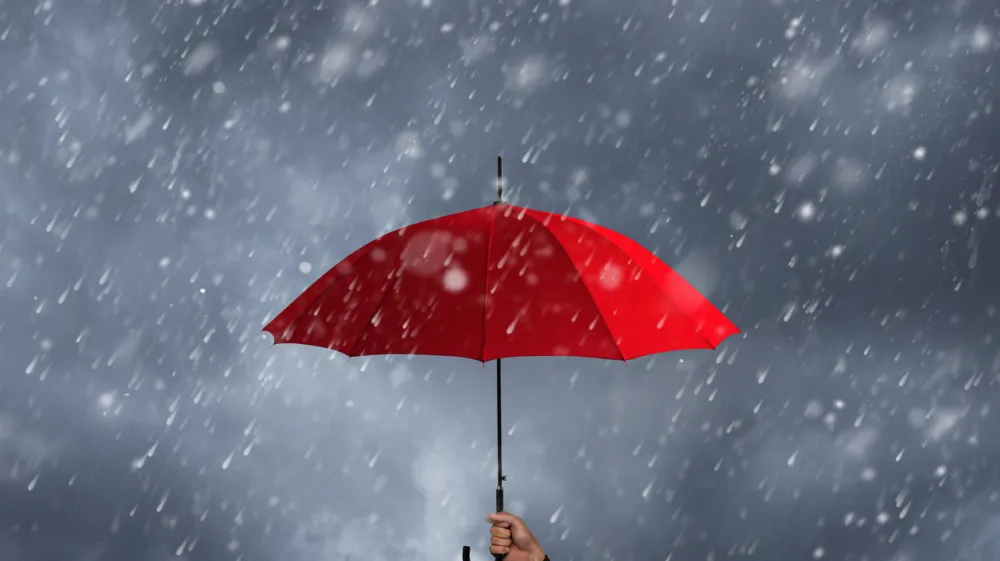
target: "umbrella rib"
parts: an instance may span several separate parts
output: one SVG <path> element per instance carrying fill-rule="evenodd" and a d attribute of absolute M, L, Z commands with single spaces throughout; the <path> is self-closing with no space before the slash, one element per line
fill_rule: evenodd
<path fill-rule="evenodd" d="M 578 225 L 598 234 L 600 238 L 610 244 L 615 250 L 631 261 L 632 257 L 628 252 L 607 236 L 603 235 L 599 230 L 595 230 L 589 223 L 572 217 L 567 217 L 567 219 Z M 694 332 L 698 334 L 712 350 L 717 350 L 717 346 L 711 342 L 705 334 L 701 330 L 697 323 L 687 314 L 683 310 L 679 310 L 681 316 L 687 319 L 690 324 L 694 327 Z"/>
<path fill-rule="evenodd" d="M 491 217 L 489 233 L 487 239 L 487 250 L 484 277 L 483 306 L 483 335 L 480 358 L 480 362 L 485 363 L 485 354 L 487 339 L 487 303 L 489 288 L 489 273 L 492 256 L 492 248 L 497 210 L 497 205 L 491 206 Z"/>
<path fill-rule="evenodd" d="M 335 266 L 336 274 L 332 276 L 327 285 L 322 288 L 307 306 L 303 307 L 301 312 L 292 317 L 284 331 L 291 329 L 307 312 L 321 300 L 344 275 L 342 271 Z M 379 241 L 381 237 L 374 240 L 366 246 L 361 248 L 345 259 L 350 261 L 349 265 L 354 266 L 370 254 L 376 246 L 375 242 Z M 267 327 L 272 323 L 276 321 L 281 314 L 279 314 L 266 325 L 264 330 L 267 331 Z M 349 260 L 351 256 L 356 256 L 354 260 Z"/>
<path fill-rule="evenodd" d="M 573 270 L 579 277 L 580 281 L 598 312 L 598 316 L 616 350 L 619 354 L 620 360 L 627 362 L 619 345 L 605 318 L 602 310 L 590 288 L 584 280 L 581 273 L 573 259 L 555 234 L 540 220 L 531 214 L 531 210 L 523 214 L 536 223 L 554 240 L 555 244 L 568 260 Z"/>

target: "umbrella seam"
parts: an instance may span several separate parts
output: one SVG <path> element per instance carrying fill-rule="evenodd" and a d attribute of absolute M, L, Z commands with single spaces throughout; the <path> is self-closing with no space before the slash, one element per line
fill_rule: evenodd
<path fill-rule="evenodd" d="M 485 351 L 487 344 L 487 301 L 489 289 L 489 273 L 492 254 L 492 246 L 496 221 L 497 205 L 490 206 L 491 214 L 490 228 L 487 240 L 487 246 L 486 265 L 484 273 L 483 312 L 483 337 L 480 356 L 480 362 L 485 363 L 486 359 Z"/>
<path fill-rule="evenodd" d="M 345 274 L 338 270 L 336 275 L 330 281 L 302 311 L 292 318 L 283 331 L 288 331 L 314 306 L 318 303 Z M 383 238 L 379 237 L 372 241 L 369 245 L 371 246 L 354 260 L 350 262 L 351 267 L 355 266 L 372 252 L 377 246 L 376 242 Z M 273 319 L 268 324 L 272 323 L 281 315 L 280 314 Z M 263 331 L 268 330 L 266 325 Z"/>
<path fill-rule="evenodd" d="M 603 310 L 595 298 L 593 293 L 583 278 L 583 275 L 570 255 L 556 234 L 551 230 L 540 220 L 532 215 L 531 209 L 523 214 L 539 225 L 546 233 L 553 238 L 557 247 L 561 250 L 563 254 L 569 261 L 572 268 L 580 278 L 580 282 L 583 286 L 595 307 L 598 313 L 598 317 L 608 334 L 620 358 L 623 362 L 627 361 L 606 319 L 605 319 Z"/>
<path fill-rule="evenodd" d="M 633 258 L 625 249 L 621 247 L 613 240 L 606 236 L 601 232 L 593 228 L 587 222 L 568 216 L 566 218 L 574 223 L 587 229 L 599 235 L 600 239 L 607 241 L 613 248 L 630 260 Z M 713 350 L 717 350 L 717 346 L 711 342 L 705 334 L 701 330 L 696 322 L 687 314 L 680 310 L 678 310 L 681 316 L 687 319 L 694 328 L 694 332 L 698 334 L 709 346 Z M 659 259 L 655 254 L 654 258 Z"/>
<path fill-rule="evenodd" d="M 383 308 L 385 302 L 389 296 L 394 290 L 402 277 L 401 275 L 397 275 L 396 277 L 386 290 L 372 314 L 362 330 L 357 340 L 350 351 L 347 355 L 349 357 L 353 357 L 369 328 L 372 324 L 379 311 Z"/>

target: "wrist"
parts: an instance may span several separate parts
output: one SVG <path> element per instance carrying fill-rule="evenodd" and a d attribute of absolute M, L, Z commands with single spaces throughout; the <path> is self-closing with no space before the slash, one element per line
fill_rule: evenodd
<path fill-rule="evenodd" d="M 534 551 L 528 554 L 528 561 L 548 561 L 548 556 L 540 549 L 542 548 L 538 548 Z"/>

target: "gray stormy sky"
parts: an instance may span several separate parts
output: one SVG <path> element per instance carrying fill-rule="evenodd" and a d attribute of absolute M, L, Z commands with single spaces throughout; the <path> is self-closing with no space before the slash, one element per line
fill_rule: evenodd
<path fill-rule="evenodd" d="M 990 561 L 1000 558 L 1000 446 L 994 433 L 998 416 L 1000 204 L 993 195 L 997 167 L 996 70 L 1000 17 L 987 1 L 597 0 L 523 1 L 431 0 L 358 3 L 306 1 L 0 0 L 0 531 L 0 561 L 338 561 L 453 560 L 467 542 L 484 561 L 494 465 L 492 372 L 469 361 L 418 357 L 346 361 L 321 350 L 272 345 L 259 328 L 320 274 L 369 238 L 401 225 L 490 202 L 494 157 L 503 153 L 513 202 L 600 222 L 655 248 L 746 331 L 713 352 L 678 353 L 621 364 L 573 359 L 510 360 L 505 406 L 509 507 L 525 516 L 555 560 L 699 560 Z"/>

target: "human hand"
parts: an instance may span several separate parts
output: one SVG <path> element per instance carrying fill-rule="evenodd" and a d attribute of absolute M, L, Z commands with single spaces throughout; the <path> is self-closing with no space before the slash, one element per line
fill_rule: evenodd
<path fill-rule="evenodd" d="M 497 555 L 505 555 L 504 561 L 544 561 L 545 556 L 540 545 L 522 519 L 512 514 L 504 512 L 490 513 L 486 520 L 492 524 L 490 553 Z"/>

